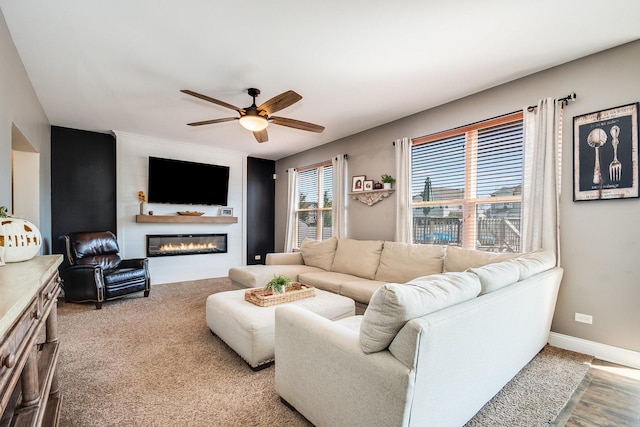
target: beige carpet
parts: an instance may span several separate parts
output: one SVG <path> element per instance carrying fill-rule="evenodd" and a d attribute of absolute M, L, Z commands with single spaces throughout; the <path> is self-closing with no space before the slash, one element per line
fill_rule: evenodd
<path fill-rule="evenodd" d="M 59 331 L 61 350 L 58 370 L 63 397 L 61 426 L 309 426 L 303 417 L 283 405 L 274 390 L 274 366 L 255 372 L 225 344 L 210 333 L 205 323 L 204 305 L 207 295 L 230 289 L 230 282 L 225 278 L 208 280 L 153 286 L 149 299 L 138 295 L 104 304 L 103 309 L 97 312 L 92 304 L 74 304 L 61 301 L 59 305 Z M 471 420 L 468 426 L 544 426 L 555 418 L 587 372 L 589 357 L 548 347 Z"/>

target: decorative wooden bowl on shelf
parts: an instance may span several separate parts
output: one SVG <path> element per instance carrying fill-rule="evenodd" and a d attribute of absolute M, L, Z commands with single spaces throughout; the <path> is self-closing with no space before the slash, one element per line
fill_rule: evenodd
<path fill-rule="evenodd" d="M 194 211 L 178 211 L 177 213 L 178 215 L 189 216 L 201 216 L 205 213 L 204 212 Z"/>

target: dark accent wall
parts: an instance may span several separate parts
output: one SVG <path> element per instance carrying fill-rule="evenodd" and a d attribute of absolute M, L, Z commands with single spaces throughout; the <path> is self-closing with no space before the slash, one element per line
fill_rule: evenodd
<path fill-rule="evenodd" d="M 116 141 L 113 135 L 52 126 L 51 131 L 51 179 L 52 253 L 64 253 L 64 242 L 60 237 L 69 232 L 108 230 L 116 233 L 117 220 L 116 207 Z"/>
<path fill-rule="evenodd" d="M 248 157 L 247 162 L 247 210 L 246 224 L 247 236 L 247 264 L 263 264 L 267 253 L 274 251 L 275 203 L 275 181 L 273 177 L 275 170 L 275 162 L 270 160 Z M 256 256 L 260 256 L 260 260 L 255 260 Z"/>

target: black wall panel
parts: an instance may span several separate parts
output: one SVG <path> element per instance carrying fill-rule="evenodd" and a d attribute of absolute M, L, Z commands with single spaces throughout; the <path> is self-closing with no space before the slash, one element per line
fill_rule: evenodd
<path fill-rule="evenodd" d="M 247 240 L 247 264 L 263 264 L 267 253 L 274 251 L 275 217 L 275 182 L 273 178 L 275 171 L 275 162 L 270 160 L 247 157 L 247 216 L 246 220 Z M 260 256 L 260 260 L 255 260 L 256 256 Z"/>
<path fill-rule="evenodd" d="M 59 238 L 69 232 L 107 230 L 116 233 L 117 220 L 116 207 L 116 143 L 113 135 L 52 126 L 51 131 L 51 173 L 52 189 L 51 193 L 52 219 L 52 253 L 64 253 L 64 242 Z"/>

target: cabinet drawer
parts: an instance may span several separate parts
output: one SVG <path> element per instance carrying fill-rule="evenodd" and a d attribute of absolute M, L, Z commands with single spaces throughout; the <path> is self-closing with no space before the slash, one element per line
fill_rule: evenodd
<path fill-rule="evenodd" d="M 39 294 L 40 306 L 42 313 L 49 313 L 49 307 L 57 301 L 57 298 L 60 292 L 60 279 L 57 273 L 52 276 L 52 277 L 42 289 Z"/>
<path fill-rule="evenodd" d="M 19 378 L 27 356 L 32 347 L 30 340 L 34 330 L 37 326 L 42 313 L 37 299 L 34 299 L 14 325 L 0 345 L 0 414 L 3 412 L 11 395 L 11 391 Z"/>

